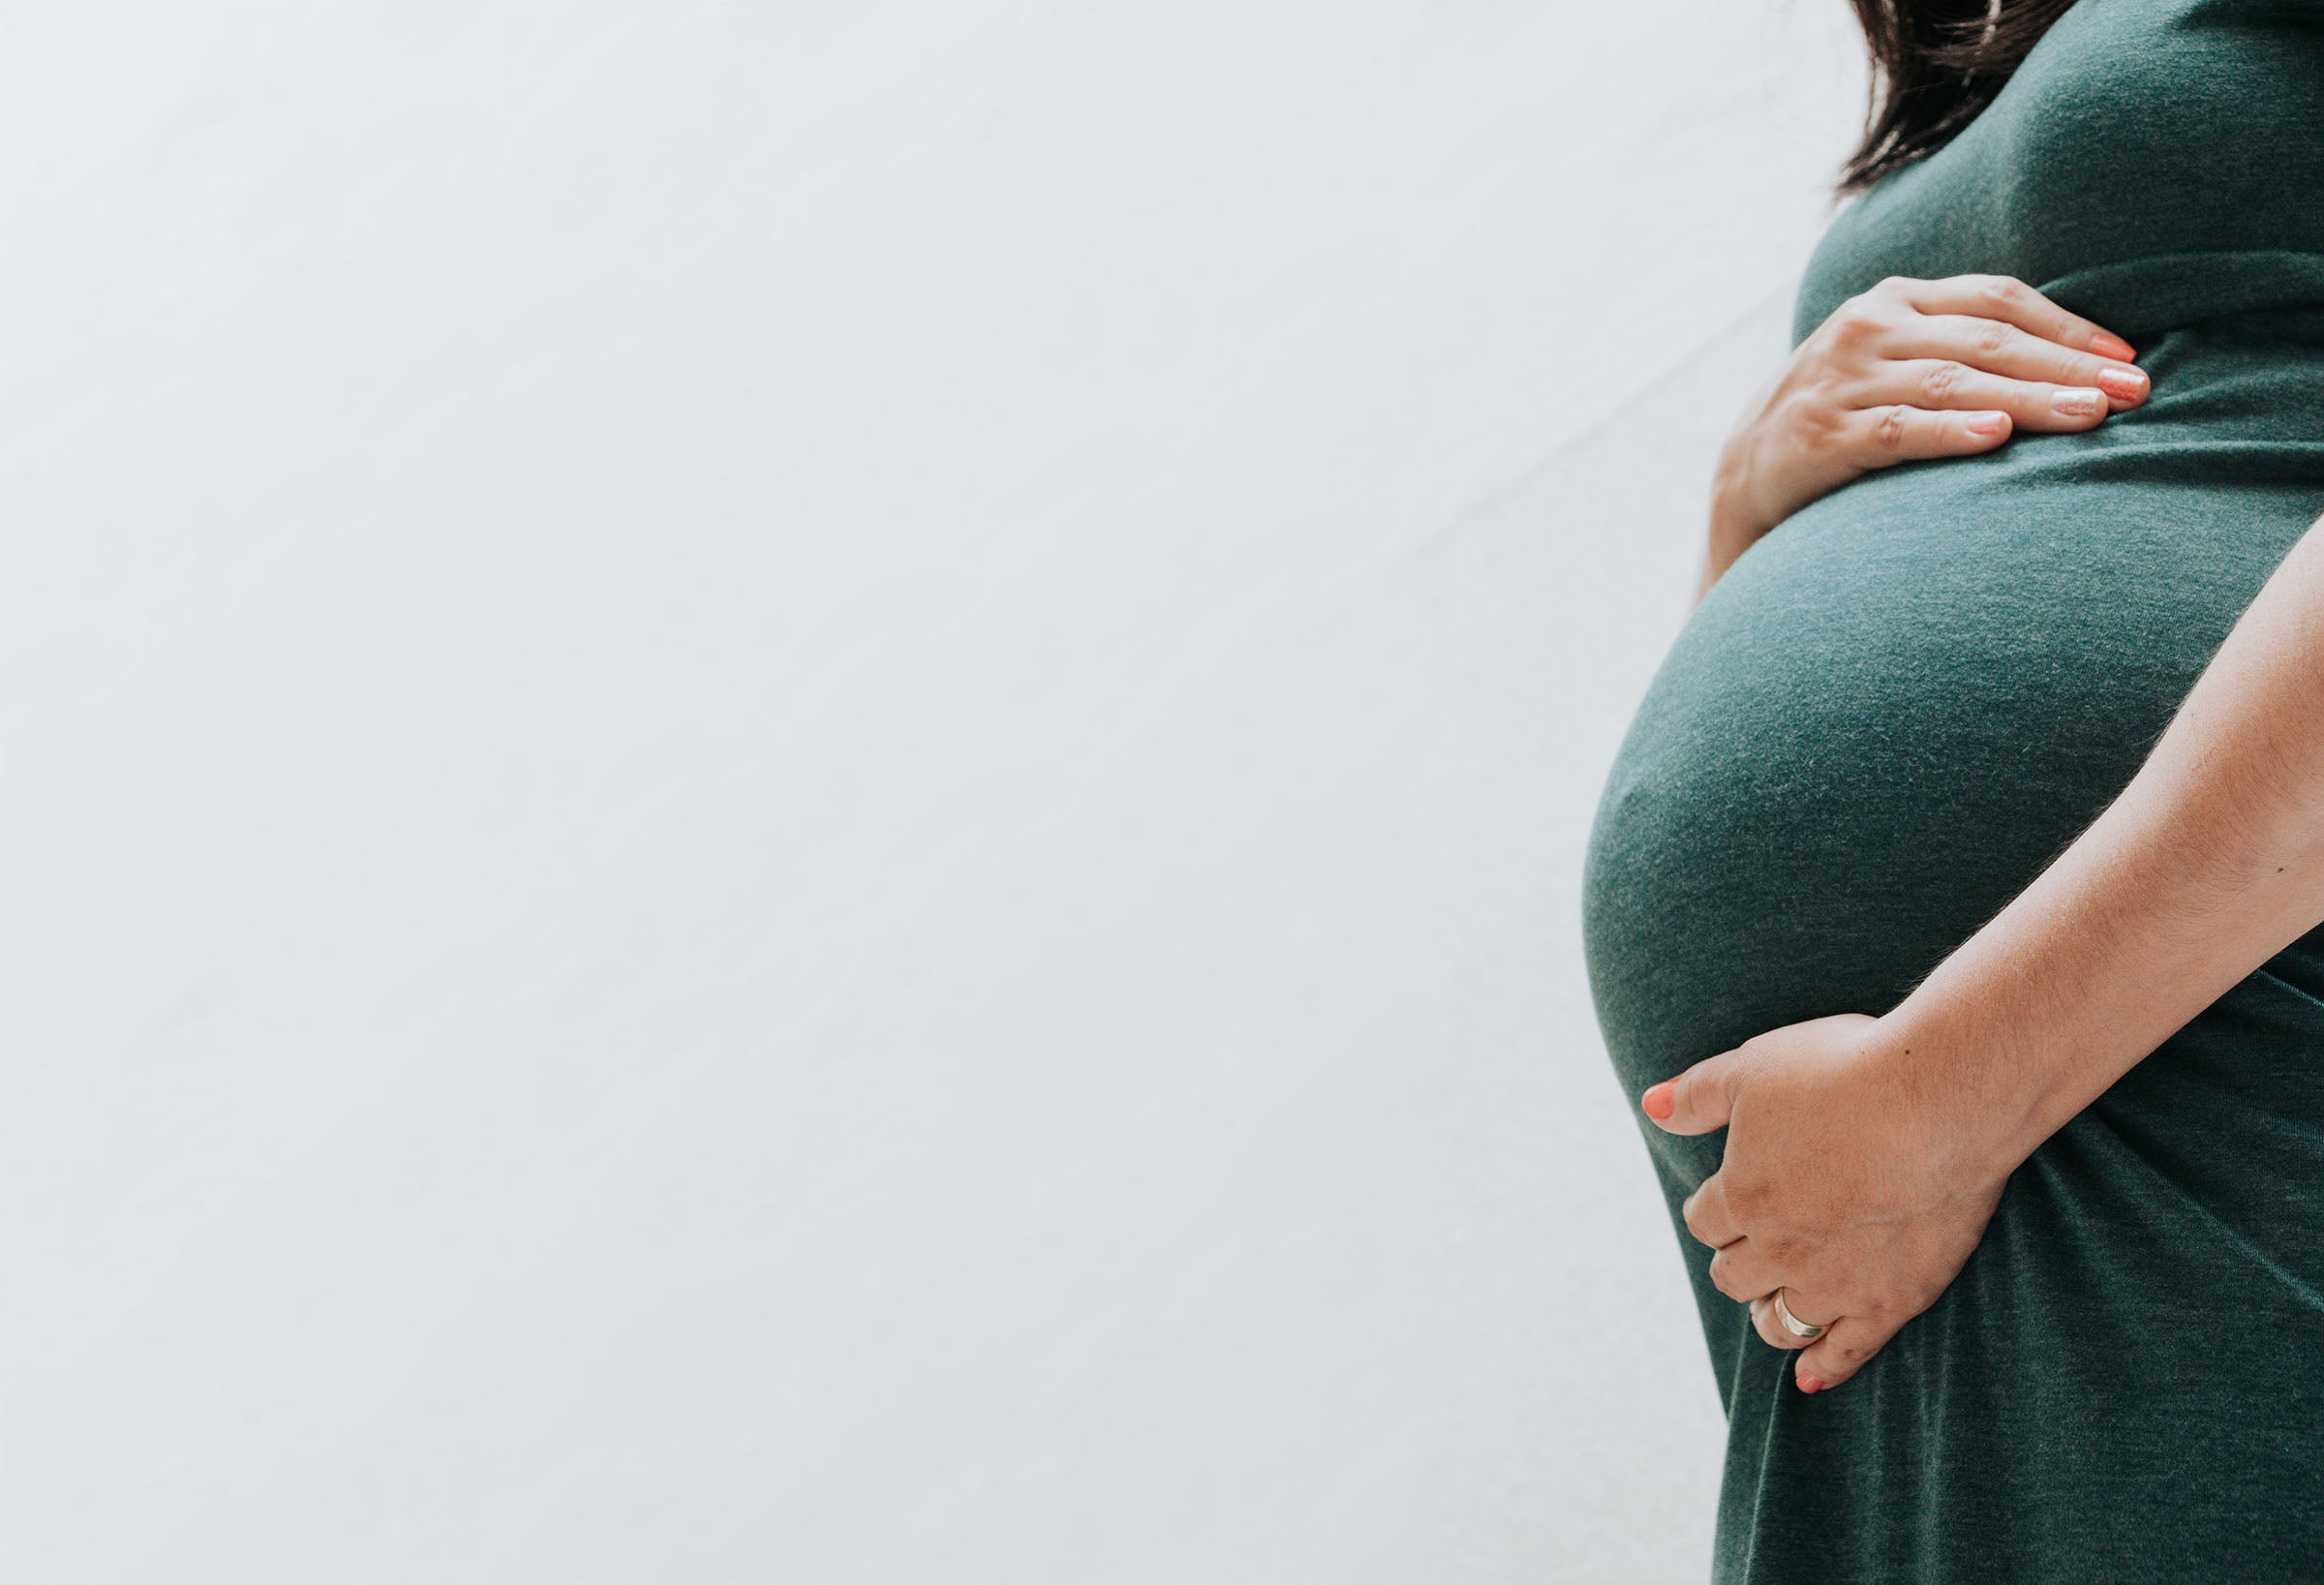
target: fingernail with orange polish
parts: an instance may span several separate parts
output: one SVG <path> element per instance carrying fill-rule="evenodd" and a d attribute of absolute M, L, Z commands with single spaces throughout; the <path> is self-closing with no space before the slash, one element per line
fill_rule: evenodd
<path fill-rule="evenodd" d="M 2132 369 L 2103 369 L 2095 377 L 2095 383 L 2111 397 L 2122 400 L 2134 400 L 2146 393 L 2149 382 L 2143 372 Z"/>
<path fill-rule="evenodd" d="M 2127 343 L 2109 333 L 2101 332 L 2093 340 L 2091 350 L 2098 355 L 2125 362 L 2134 360 L 2135 352 Z"/>
<path fill-rule="evenodd" d="M 1667 1119 L 1672 1113 L 1675 1080 L 1667 1080 L 1652 1086 L 1642 1094 L 1641 1103 L 1647 1114 L 1658 1120 Z"/>
<path fill-rule="evenodd" d="M 1820 1389 L 1824 1384 L 1817 1377 L 1806 1375 L 1799 1375 L 1797 1381 L 1800 1390 L 1812 1393 Z"/>

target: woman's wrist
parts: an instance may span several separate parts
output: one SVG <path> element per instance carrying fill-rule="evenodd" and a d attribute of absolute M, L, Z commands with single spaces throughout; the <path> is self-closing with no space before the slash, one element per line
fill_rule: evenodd
<path fill-rule="evenodd" d="M 1953 1175 L 1961 1183 L 2004 1179 L 2073 1113 L 2051 1117 L 2060 1075 L 2040 1060 L 2041 1033 L 2020 1021 L 2014 1025 L 1999 1005 L 1955 992 L 1954 987 L 1924 985 L 1878 1021 L 1878 1038 L 1901 1090 L 1916 1113 L 1927 1118 L 1944 1149 L 1959 1165 Z"/>
<path fill-rule="evenodd" d="M 1713 478 L 1702 576 L 1698 593 L 1705 591 L 1768 530 L 1749 500 L 1747 471 L 1741 454 L 1743 442 L 1739 436 L 1723 452 Z"/>
<path fill-rule="evenodd" d="M 2149 819 L 2138 796 L 2126 794 L 2038 877 L 1881 1020 L 1881 1035 L 1904 1082 L 1954 1130 L 1964 1162 L 1986 1171 L 2011 1172 L 2180 1026 L 2273 950 L 2188 913 L 2187 829 L 2180 821 Z"/>

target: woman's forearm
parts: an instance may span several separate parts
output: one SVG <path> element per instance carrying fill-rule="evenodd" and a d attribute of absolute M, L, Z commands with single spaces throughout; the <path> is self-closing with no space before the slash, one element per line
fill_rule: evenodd
<path fill-rule="evenodd" d="M 1910 1082 L 1959 1113 L 1963 1126 L 2012 1168 L 2205 1007 L 2324 918 L 2324 524 L 2301 538 L 2235 626 L 2127 788 L 2051 867 L 1881 1021 Z"/>

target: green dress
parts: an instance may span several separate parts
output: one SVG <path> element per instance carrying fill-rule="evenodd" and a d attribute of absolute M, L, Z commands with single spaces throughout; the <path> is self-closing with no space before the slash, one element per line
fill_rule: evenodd
<path fill-rule="evenodd" d="M 1987 456 L 1907 465 L 1864 477 L 1799 511 L 1743 556 L 1695 612 L 1650 686 L 1603 792 L 1584 873 L 1585 946 L 1603 1033 L 1629 1095 L 1761 1031 L 1826 1014 L 1884 1011 L 2044 868 L 2125 785 L 2238 616 L 2324 505 L 2324 0 L 2079 0 L 1983 113 L 1939 154 L 1892 174 L 1833 220 L 1798 290 L 1793 342 L 1881 277 L 2009 273 L 2131 341 L 2154 381 L 2150 402 L 2084 435 L 2021 435 Z M 1719 1164 L 1725 1136 L 1673 1138 L 1639 1120 L 1694 1288 L 1729 1424 L 1713 1578 L 1771 1585 L 2324 1581 L 2324 930 L 2255 971 L 2046 1143 L 2013 1175 L 1984 1239 L 1947 1293 L 1845 1387 L 1811 1397 L 1707 1275 L 1708 1252 L 1685 1233 L 1680 1203 Z"/>

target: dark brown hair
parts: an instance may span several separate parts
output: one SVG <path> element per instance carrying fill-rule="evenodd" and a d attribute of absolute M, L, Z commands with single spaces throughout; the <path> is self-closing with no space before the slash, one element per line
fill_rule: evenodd
<path fill-rule="evenodd" d="M 1862 192 L 1887 172 L 1939 150 L 1990 103 L 2021 62 L 2074 0 L 1850 0 L 1866 37 L 1871 62 L 1870 99 L 1862 142 L 1843 167 L 1838 191 L 1843 194 Z"/>

